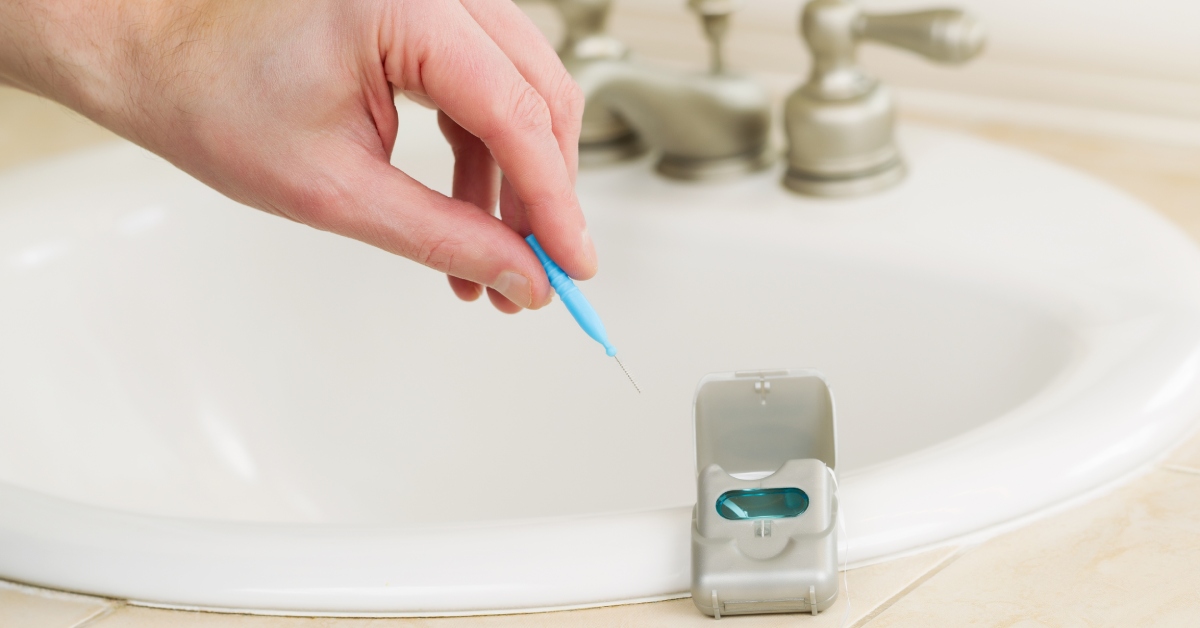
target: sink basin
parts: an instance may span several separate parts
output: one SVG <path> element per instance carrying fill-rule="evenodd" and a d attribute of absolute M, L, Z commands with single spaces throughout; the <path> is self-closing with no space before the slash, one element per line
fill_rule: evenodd
<path fill-rule="evenodd" d="M 683 596 L 688 588 L 690 520 L 694 494 L 691 406 L 694 385 L 708 371 L 818 367 L 834 390 L 839 422 L 841 492 L 851 565 L 873 562 L 969 536 L 993 534 L 1128 480 L 1193 428 L 1200 410 L 1200 254 L 1190 241 L 1149 209 L 1105 184 L 1036 157 L 961 135 L 913 126 L 901 130 L 912 176 L 891 192 L 855 200 L 808 200 L 781 190 L 778 171 L 721 184 L 682 184 L 655 177 L 646 161 L 581 173 L 578 187 L 601 258 L 601 273 L 583 286 L 645 392 L 641 396 L 558 304 L 512 317 L 454 299 L 441 275 L 373 248 L 240 207 L 133 145 L 115 144 L 0 174 L 0 465 L 0 578 L 160 605 L 310 614 L 441 615 L 564 608 Z M 451 159 L 430 112 L 403 104 L 396 163 L 435 189 L 448 191 Z"/>

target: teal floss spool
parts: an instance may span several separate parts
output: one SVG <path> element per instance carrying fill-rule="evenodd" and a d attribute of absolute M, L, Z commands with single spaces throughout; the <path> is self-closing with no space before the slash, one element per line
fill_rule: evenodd
<path fill-rule="evenodd" d="M 724 493 L 716 500 L 716 510 L 724 519 L 735 520 L 775 519 L 796 517 L 804 513 L 809 505 L 808 495 L 798 488 L 788 487 L 784 488 L 773 488 L 733 490 Z"/>

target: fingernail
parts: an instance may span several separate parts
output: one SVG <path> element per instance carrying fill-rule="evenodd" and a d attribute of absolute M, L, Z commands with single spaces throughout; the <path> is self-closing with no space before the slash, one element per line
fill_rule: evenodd
<path fill-rule="evenodd" d="M 529 308 L 532 301 L 532 290 L 530 280 L 522 274 L 511 271 L 504 271 L 497 278 L 492 287 L 514 303 L 524 308 Z"/>

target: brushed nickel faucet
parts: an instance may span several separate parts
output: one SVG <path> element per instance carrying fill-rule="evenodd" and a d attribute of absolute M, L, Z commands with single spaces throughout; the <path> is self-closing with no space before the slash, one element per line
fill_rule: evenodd
<path fill-rule="evenodd" d="M 724 178 L 766 169 L 776 158 L 771 143 L 771 98 L 764 86 L 752 79 L 726 72 L 722 43 L 739 0 L 687 0 L 687 5 L 700 19 L 710 49 L 709 71 L 697 74 L 654 67 L 631 58 L 628 47 L 605 31 L 612 0 L 549 0 L 561 12 L 566 32 L 558 53 L 586 96 L 580 141 L 580 165 L 585 167 L 631 159 L 652 148 L 660 153 L 656 168 L 662 174 L 676 179 L 705 180 Z M 861 41 L 873 41 L 904 48 L 938 62 L 963 63 L 981 52 L 985 38 L 981 24 L 960 10 L 939 9 L 900 14 L 868 14 L 850 0 L 810 0 L 803 8 L 799 30 L 812 55 L 812 70 L 806 82 L 789 96 L 784 107 L 784 124 L 788 147 L 784 185 L 794 192 L 819 196 L 853 196 L 881 190 L 902 181 L 906 169 L 893 137 L 895 106 L 889 90 L 856 63 L 856 48 Z"/>
<path fill-rule="evenodd" d="M 799 29 L 813 57 L 812 69 L 808 81 L 792 93 L 785 103 L 784 117 L 788 166 L 783 182 L 786 187 L 798 193 L 820 196 L 855 196 L 881 190 L 901 181 L 906 169 L 893 137 L 895 106 L 890 91 L 876 79 L 866 74 L 856 61 L 856 48 L 861 41 L 874 41 L 907 49 L 935 61 L 958 64 L 973 58 L 983 49 L 985 37 L 981 24 L 960 10 L 940 9 L 889 15 L 868 14 L 849 0 L 811 0 L 804 8 Z"/>
<path fill-rule="evenodd" d="M 651 148 L 660 153 L 656 168 L 663 175 L 677 179 L 704 180 L 723 178 L 767 168 L 774 162 L 774 152 L 770 146 L 771 100 L 767 90 L 757 82 L 725 71 L 721 45 L 735 0 L 689 0 L 689 6 L 700 18 L 712 49 L 708 73 L 692 74 L 655 67 L 631 59 L 627 47 L 603 31 L 612 0 L 553 0 L 565 19 L 566 33 L 559 55 L 584 92 L 586 103 L 580 139 L 580 163 L 584 166 L 610 163 L 634 157 Z"/>

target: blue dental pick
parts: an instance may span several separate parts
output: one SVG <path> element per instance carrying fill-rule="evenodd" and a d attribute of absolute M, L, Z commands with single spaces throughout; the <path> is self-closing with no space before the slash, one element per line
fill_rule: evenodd
<path fill-rule="evenodd" d="M 609 340 L 604 326 L 597 313 L 571 279 L 544 251 L 532 233 L 525 239 L 543 266 L 552 287 L 581 328 L 592 338 L 604 346 L 607 355 L 613 357 L 639 394 L 640 388 L 616 355 L 617 351 Z"/>

